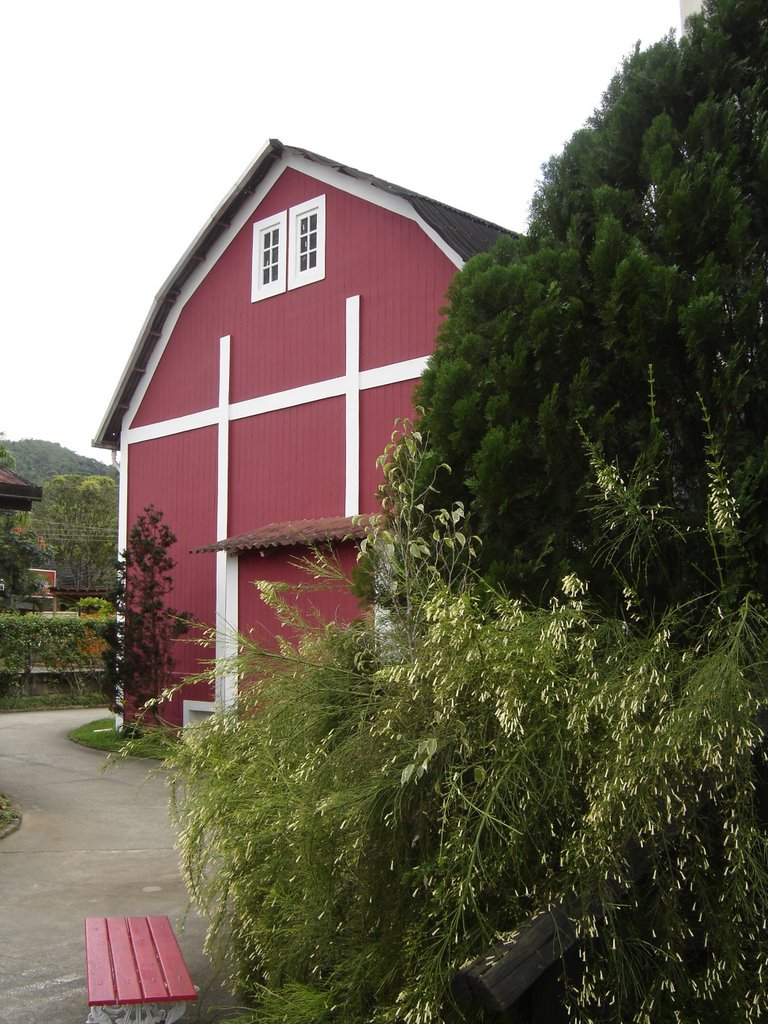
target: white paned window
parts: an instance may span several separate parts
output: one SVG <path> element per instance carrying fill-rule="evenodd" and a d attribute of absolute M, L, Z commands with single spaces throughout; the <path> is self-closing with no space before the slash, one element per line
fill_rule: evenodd
<path fill-rule="evenodd" d="M 288 254 L 288 287 L 292 289 L 324 279 L 325 275 L 325 195 L 291 208 L 288 217 L 290 235 Z"/>
<path fill-rule="evenodd" d="M 287 228 L 287 216 L 285 210 L 275 216 L 256 222 L 253 227 L 252 292 L 251 298 L 253 302 L 284 292 L 286 288 Z"/>

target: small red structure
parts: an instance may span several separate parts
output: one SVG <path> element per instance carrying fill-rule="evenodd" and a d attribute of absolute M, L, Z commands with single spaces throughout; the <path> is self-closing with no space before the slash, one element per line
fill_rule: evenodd
<path fill-rule="evenodd" d="M 219 654 L 226 653 L 225 629 L 264 630 L 273 626 L 251 582 L 255 578 L 294 580 L 296 546 L 315 540 L 336 540 L 343 563 L 354 562 L 354 544 L 346 540 L 353 515 L 372 511 L 377 482 L 376 460 L 390 437 L 395 419 L 412 413 L 412 390 L 432 351 L 448 283 L 468 257 L 491 246 L 504 229 L 433 200 L 319 156 L 272 140 L 222 203 L 180 261 L 155 300 L 94 443 L 121 451 L 120 545 L 123 549 L 128 529 L 149 502 L 159 508 L 178 537 L 173 604 L 222 629 Z M 215 696 L 200 684 L 188 687 L 168 713 L 171 721 L 185 721 L 233 698 L 231 681 L 221 680 Z M 347 622 L 359 611 L 353 596 L 336 594 L 319 611 Z M 180 678 L 195 671 L 195 647 L 181 643 L 176 658 Z"/>

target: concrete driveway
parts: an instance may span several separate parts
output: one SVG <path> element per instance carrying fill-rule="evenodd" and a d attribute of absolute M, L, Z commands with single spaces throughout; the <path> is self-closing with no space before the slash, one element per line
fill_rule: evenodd
<path fill-rule="evenodd" d="M 99 772 L 106 755 L 77 745 L 67 739 L 68 730 L 108 714 L 92 709 L 0 714 L 0 790 L 23 805 L 23 821 L 20 829 L 0 841 L 0 1018 L 1 1022 L 44 1021 L 48 1024 L 84 1024 L 88 1011 L 85 986 L 83 920 L 86 916 L 166 914 L 171 918 L 201 1000 L 187 1011 L 184 1022 L 224 1020 L 237 1002 L 216 979 L 216 973 L 202 952 L 205 924 L 188 907 L 168 817 L 165 778 L 155 762 L 127 758 L 105 773 Z"/>

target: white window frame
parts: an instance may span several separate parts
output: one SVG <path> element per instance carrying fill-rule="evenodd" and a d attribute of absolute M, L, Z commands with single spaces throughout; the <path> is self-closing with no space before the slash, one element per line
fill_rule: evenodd
<path fill-rule="evenodd" d="M 254 223 L 253 228 L 252 286 L 251 302 L 256 302 L 286 291 L 286 255 L 288 251 L 288 244 L 287 228 L 288 224 L 286 210 Z M 276 279 L 267 283 L 263 283 L 263 262 L 264 240 L 266 233 L 276 228 L 280 231 L 276 264 L 278 273 Z"/>
<path fill-rule="evenodd" d="M 325 194 L 290 208 L 289 213 L 288 266 L 288 288 L 293 289 L 325 279 L 326 210 Z M 313 213 L 317 213 L 317 230 L 316 267 L 300 270 L 300 218 Z"/>

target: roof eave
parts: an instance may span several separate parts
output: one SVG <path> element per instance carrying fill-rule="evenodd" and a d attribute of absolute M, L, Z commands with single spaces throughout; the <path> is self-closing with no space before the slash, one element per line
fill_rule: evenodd
<path fill-rule="evenodd" d="M 10 471 L 5 470 L 3 474 L 6 478 L 0 484 L 0 511 L 6 512 L 31 511 L 33 502 L 42 500 L 43 492 L 42 487 L 38 486 Z M 11 479 L 7 479 L 10 475 Z"/>
<path fill-rule="evenodd" d="M 181 286 L 189 275 L 204 259 L 211 246 L 229 226 L 232 217 L 247 199 L 275 161 L 280 158 L 285 148 L 279 140 L 270 139 L 212 214 L 175 266 L 157 294 L 137 338 L 127 364 L 92 443 L 94 447 L 115 450 L 120 446 L 121 420 L 146 369 L 162 324 L 181 293 Z"/>

